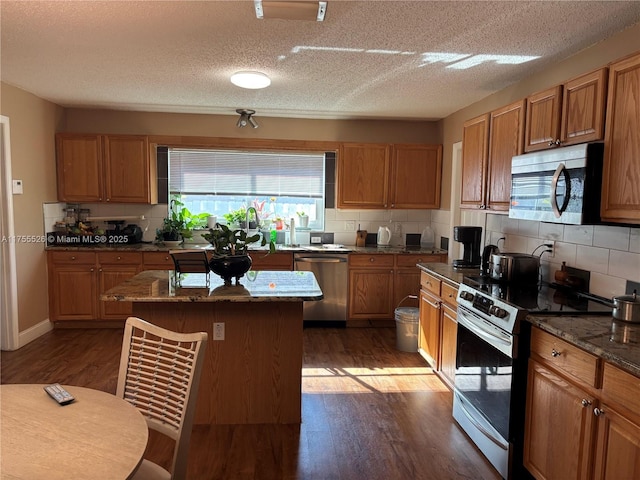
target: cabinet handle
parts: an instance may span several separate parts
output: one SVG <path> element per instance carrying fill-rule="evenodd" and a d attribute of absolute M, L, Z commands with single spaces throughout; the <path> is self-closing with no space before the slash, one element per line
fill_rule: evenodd
<path fill-rule="evenodd" d="M 121 256 L 119 256 L 118 255 L 117 260 L 121 260 Z"/>
<path fill-rule="evenodd" d="M 96 269 L 92 268 L 91 267 L 90 272 L 94 272 L 95 270 Z"/>
<path fill-rule="evenodd" d="M 555 146 L 553 145 L 559 146 L 561 143 L 560 139 L 556 139 L 555 141 L 549 141 L 548 144 L 550 146 Z"/>
<path fill-rule="evenodd" d="M 592 404 L 592 402 L 591 401 L 586 399 L 582 399 L 581 403 L 582 407 L 586 407 Z"/>
<path fill-rule="evenodd" d="M 101 272 L 104 270 L 101 268 L 97 271 Z"/>
<path fill-rule="evenodd" d="M 554 348 L 551 353 L 552 357 L 558 357 L 562 354 Z"/>
<path fill-rule="evenodd" d="M 372 263 L 376 260 L 372 257 L 370 257 L 369 261 Z"/>
<path fill-rule="evenodd" d="M 605 411 L 596 407 L 593 411 L 594 415 L 598 417 L 604 415 L 605 413 Z"/>
<path fill-rule="evenodd" d="M 76 257 L 75 256 L 71 256 L 71 260 L 76 260 Z"/>

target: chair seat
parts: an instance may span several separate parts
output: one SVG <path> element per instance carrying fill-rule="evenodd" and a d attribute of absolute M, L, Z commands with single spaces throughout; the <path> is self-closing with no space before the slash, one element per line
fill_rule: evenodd
<path fill-rule="evenodd" d="M 142 463 L 132 478 L 132 480 L 171 480 L 171 475 L 168 471 L 156 464 L 150 461 L 143 459 Z"/>

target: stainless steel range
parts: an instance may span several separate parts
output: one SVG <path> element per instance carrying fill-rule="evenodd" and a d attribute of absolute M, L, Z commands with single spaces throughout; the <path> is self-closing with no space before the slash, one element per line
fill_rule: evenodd
<path fill-rule="evenodd" d="M 611 307 L 600 303 L 597 297 L 547 284 L 520 285 L 513 283 L 500 283 L 481 276 L 465 278 L 463 283 L 459 285 L 457 319 L 458 323 L 456 365 L 454 385 L 453 416 L 459 424 L 503 477 L 507 479 L 530 478 L 524 469 L 522 460 L 527 372 L 527 360 L 529 352 L 530 324 L 523 320 L 528 313 L 570 314 L 595 313 L 611 314 Z"/>

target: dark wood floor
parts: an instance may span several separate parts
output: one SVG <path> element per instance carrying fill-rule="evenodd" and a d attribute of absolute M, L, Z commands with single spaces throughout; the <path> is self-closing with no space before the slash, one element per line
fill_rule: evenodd
<path fill-rule="evenodd" d="M 189 479 L 281 479 L 322 480 L 487 479 L 496 480 L 500 477 L 451 418 L 452 395 L 417 354 L 398 352 L 395 347 L 395 328 L 305 329 L 302 410 L 302 425 L 274 425 L 195 427 L 192 437 L 189 464 Z M 78 330 L 56 329 L 15 352 L 1 352 L 1 383 L 58 383 L 85 386 L 115 393 L 118 365 L 122 337 L 121 330 Z M 161 439 L 152 438 L 147 454 L 149 458 L 166 465 L 170 455 L 169 445 Z"/>

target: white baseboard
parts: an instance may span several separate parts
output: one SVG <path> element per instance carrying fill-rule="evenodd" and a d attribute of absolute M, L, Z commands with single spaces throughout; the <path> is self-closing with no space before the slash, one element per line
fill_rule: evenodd
<path fill-rule="evenodd" d="M 49 319 L 47 319 L 19 333 L 18 348 L 20 348 L 53 329 L 53 326 Z"/>

